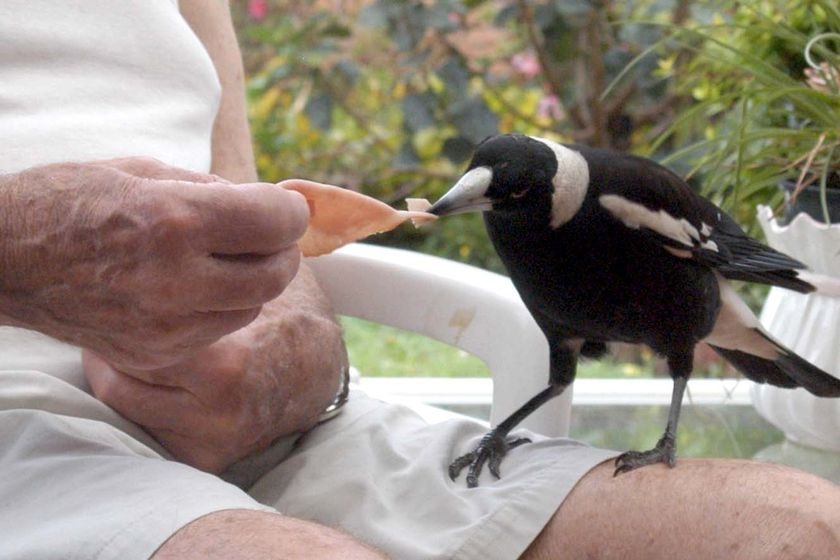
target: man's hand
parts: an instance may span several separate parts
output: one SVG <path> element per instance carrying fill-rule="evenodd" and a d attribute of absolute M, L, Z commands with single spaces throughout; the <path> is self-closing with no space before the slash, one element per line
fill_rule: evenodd
<path fill-rule="evenodd" d="M 27 327 L 92 350 L 119 368 L 152 369 L 168 366 L 253 321 L 262 305 L 280 294 L 296 274 L 300 257 L 295 243 L 307 226 L 308 209 L 302 197 L 271 184 L 234 185 L 216 176 L 176 169 L 147 158 L 129 158 L 81 164 L 55 164 L 0 177 L 0 207 L 4 211 L 0 231 L 0 323 Z"/>
<path fill-rule="evenodd" d="M 341 339 L 341 330 L 332 318 L 326 298 L 312 294 L 314 280 L 303 266 L 300 273 L 281 297 L 265 306 L 259 318 L 243 329 L 225 337 L 180 363 L 154 371 L 120 371 L 92 353 L 83 353 L 84 369 L 95 395 L 127 418 L 142 426 L 179 460 L 206 471 L 219 472 L 236 461 L 267 446 L 276 438 L 306 430 L 315 424 L 320 414 L 336 395 L 347 360 Z"/>

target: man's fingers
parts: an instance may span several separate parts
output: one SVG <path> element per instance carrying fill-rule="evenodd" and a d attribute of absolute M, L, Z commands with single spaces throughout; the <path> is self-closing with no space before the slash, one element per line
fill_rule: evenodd
<path fill-rule="evenodd" d="M 256 183 L 241 185 L 223 185 L 209 184 L 192 193 L 199 214 L 204 218 L 200 223 L 199 239 L 205 244 L 200 248 L 211 254 L 236 255 L 246 255 L 250 254 L 267 255 L 289 248 L 304 234 L 308 221 L 308 207 L 304 198 L 300 195 L 272 184 Z"/>
<path fill-rule="evenodd" d="M 251 308 L 221 311 L 193 311 L 183 315 L 153 324 L 138 325 L 132 332 L 133 337 L 128 345 L 121 341 L 113 341 L 109 346 L 101 347 L 94 345 L 88 345 L 100 352 L 108 350 L 110 362 L 131 373 L 157 370 L 171 366 L 185 359 L 201 348 L 209 346 L 228 334 L 244 328 L 258 316 L 261 310 L 260 306 Z"/>
<path fill-rule="evenodd" d="M 218 449 L 225 441 L 219 441 L 220 434 L 232 434 L 230 427 L 225 425 L 225 415 L 208 409 L 203 405 L 199 396 L 184 388 L 148 383 L 131 375 L 120 372 L 89 351 L 84 351 L 83 356 L 83 365 L 85 373 L 95 395 L 126 418 L 147 430 L 169 451 L 178 459 L 198 468 L 216 472 L 229 463 L 228 458 L 220 455 Z"/>
<path fill-rule="evenodd" d="M 155 439 L 179 461 L 201 470 L 213 473 L 221 473 L 236 457 L 231 458 L 224 454 L 220 454 L 219 450 L 211 443 L 198 439 L 193 435 L 187 435 L 168 429 L 154 430 Z"/>
<path fill-rule="evenodd" d="M 176 426 L 179 433 L 194 440 L 199 440 L 219 431 L 219 423 L 224 421 L 223 414 L 218 414 L 204 407 L 200 397 L 189 390 L 179 386 L 153 384 L 140 379 L 133 374 L 126 374 L 114 368 L 94 353 L 85 350 L 83 354 L 83 366 L 85 374 L 96 397 L 113 408 L 123 416 L 153 432 L 157 430 L 171 430 Z"/>
<path fill-rule="evenodd" d="M 260 306 L 236 309 L 220 311 L 211 310 L 194 312 L 190 318 L 184 320 L 181 327 L 172 328 L 169 334 L 169 344 L 175 348 L 183 348 L 188 350 L 187 354 L 199 348 L 209 346 L 224 336 L 242 329 L 256 319 L 261 310 Z M 167 366 L 154 366 L 158 368 Z"/>
<path fill-rule="evenodd" d="M 199 311 L 216 311 L 239 310 L 257 307 L 279 296 L 296 275 L 300 262 L 300 253 L 295 245 L 275 254 L 265 255 L 211 255 L 204 258 L 194 269 L 196 274 L 190 295 L 193 308 Z"/>
<path fill-rule="evenodd" d="M 113 408 L 122 415 L 132 421 L 145 427 L 152 428 L 185 424 L 195 413 L 195 401 L 193 396 L 183 388 L 149 384 L 129 375 L 119 372 L 93 353 L 86 351 L 83 355 L 83 368 L 95 396 Z"/>

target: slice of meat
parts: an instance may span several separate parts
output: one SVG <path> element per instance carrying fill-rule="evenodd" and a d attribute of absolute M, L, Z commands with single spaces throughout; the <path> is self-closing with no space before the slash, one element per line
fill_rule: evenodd
<path fill-rule="evenodd" d="M 427 199 L 413 198 L 405 198 L 407 208 L 409 212 L 418 213 L 417 215 L 411 217 L 412 222 L 416 228 L 437 219 L 437 216 L 428 213 L 427 211 L 432 205 Z"/>
<path fill-rule="evenodd" d="M 306 198 L 310 213 L 309 227 L 298 244 L 304 256 L 316 256 L 326 254 L 348 243 L 365 238 L 372 234 L 390 231 L 411 218 L 418 225 L 438 218 L 421 210 L 399 211 L 373 198 L 347 189 L 300 179 L 291 179 L 278 183 L 281 187 L 298 192 Z"/>

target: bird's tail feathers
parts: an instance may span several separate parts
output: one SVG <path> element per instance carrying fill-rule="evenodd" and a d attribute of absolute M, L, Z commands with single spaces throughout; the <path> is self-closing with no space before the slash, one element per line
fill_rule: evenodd
<path fill-rule="evenodd" d="M 835 277 L 804 270 L 801 270 L 796 272 L 798 279 L 814 286 L 816 293 L 834 297 L 840 297 L 840 278 Z"/>
<path fill-rule="evenodd" d="M 770 358 L 760 356 L 741 350 L 723 348 L 710 344 L 712 348 L 737 369 L 746 377 L 760 383 L 768 383 L 775 386 L 791 388 L 802 387 L 818 397 L 840 397 L 840 380 L 815 366 L 781 344 L 760 328 L 755 328 L 754 331 L 773 345 L 777 351 L 777 356 Z"/>

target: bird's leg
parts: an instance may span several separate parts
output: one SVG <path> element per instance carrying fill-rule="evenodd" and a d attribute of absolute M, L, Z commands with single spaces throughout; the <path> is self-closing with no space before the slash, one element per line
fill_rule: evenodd
<path fill-rule="evenodd" d="M 548 387 L 533 397 L 482 438 L 475 450 L 456 459 L 449 465 L 449 476 L 454 482 L 464 467 L 469 466 L 467 477 L 467 486 L 471 488 L 476 487 L 478 483 L 478 475 L 486 462 L 490 471 L 496 478 L 500 478 L 499 464 L 509 450 L 531 441 L 527 438 L 508 438 L 508 433 L 530 414 L 550 399 L 562 393 L 567 388 L 565 384 L 550 383 Z"/>
<path fill-rule="evenodd" d="M 639 467 L 661 462 L 671 467 L 675 466 L 676 436 L 682 401 L 688 379 L 688 375 L 676 375 L 674 381 L 668 419 L 665 432 L 654 448 L 646 451 L 628 451 L 618 456 L 615 462 L 616 468 L 613 476 L 633 470 Z"/>
<path fill-rule="evenodd" d="M 574 378 L 577 360 L 577 340 L 556 336 L 547 336 L 549 347 L 549 386 L 537 394 L 484 436 L 473 451 L 456 459 L 449 466 L 449 476 L 454 481 L 465 467 L 469 467 L 467 475 L 467 486 L 471 488 L 478 486 L 478 476 L 486 462 L 490 471 L 496 478 L 500 478 L 499 468 L 501 461 L 510 449 L 529 442 L 529 438 L 508 438 L 508 434 L 523 420 L 546 402 L 562 393 Z M 544 332 L 548 332 L 546 327 L 542 327 Z"/>

